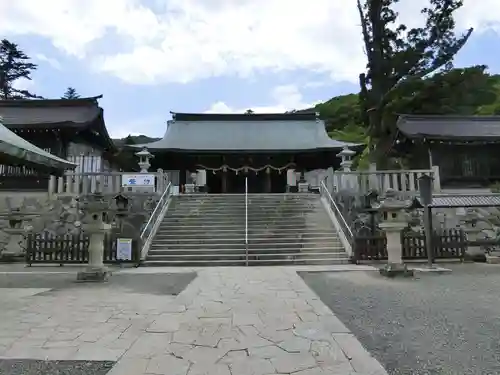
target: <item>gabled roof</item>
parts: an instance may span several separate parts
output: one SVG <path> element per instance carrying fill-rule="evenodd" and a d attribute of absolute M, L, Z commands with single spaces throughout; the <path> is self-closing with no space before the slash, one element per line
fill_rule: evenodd
<path fill-rule="evenodd" d="M 53 128 L 72 128 L 76 130 L 88 130 L 95 135 L 102 139 L 102 147 L 114 150 L 115 146 L 109 136 L 104 122 L 103 111 L 97 100 L 103 96 L 86 98 L 70 99 L 12 100 L 0 100 L 0 115 L 3 119 L 3 124 L 8 128 L 12 130 L 20 129 Z"/>
<path fill-rule="evenodd" d="M 438 115 L 401 115 L 397 122 L 397 129 L 408 138 L 422 138 L 440 140 L 479 140 L 500 141 L 500 116 L 460 116 Z"/>
<path fill-rule="evenodd" d="M 298 114 L 294 113 L 286 114 L 199 114 L 173 113 L 173 119 L 170 123 L 162 140 L 142 145 L 135 145 L 139 147 L 145 146 L 151 151 L 168 151 L 187 152 L 191 151 L 204 152 L 272 152 L 317 151 L 330 149 L 339 150 L 346 146 L 357 146 L 353 144 L 334 140 L 327 135 L 324 122 L 316 118 L 315 114 L 306 113 Z"/>

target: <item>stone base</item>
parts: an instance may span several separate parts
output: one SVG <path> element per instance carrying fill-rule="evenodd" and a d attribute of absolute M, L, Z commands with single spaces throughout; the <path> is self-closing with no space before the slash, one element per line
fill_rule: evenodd
<path fill-rule="evenodd" d="M 490 264 L 500 264 L 500 256 L 496 255 L 486 255 L 486 262 Z"/>
<path fill-rule="evenodd" d="M 387 265 L 379 269 L 380 274 L 383 276 L 391 278 L 398 277 L 413 277 L 414 275 L 414 270 L 412 269 L 408 269 L 406 265 L 404 264 L 387 264 Z"/>
<path fill-rule="evenodd" d="M 111 277 L 111 272 L 106 268 L 88 268 L 83 271 L 78 272 L 77 275 L 77 281 L 80 282 L 104 282 L 108 281 L 109 277 L 110 275 Z"/>

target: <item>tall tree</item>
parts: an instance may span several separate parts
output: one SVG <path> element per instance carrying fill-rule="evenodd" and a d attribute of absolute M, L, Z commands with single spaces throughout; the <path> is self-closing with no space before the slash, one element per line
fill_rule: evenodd
<path fill-rule="evenodd" d="M 31 73 L 37 69 L 37 65 L 30 62 L 30 58 L 21 50 L 19 49 L 18 45 L 7 40 L 5 39 L 0 41 L 0 100 L 15 99 L 20 99 L 41 98 L 25 89 L 16 88 L 15 83 L 21 79 L 32 80 Z"/>
<path fill-rule="evenodd" d="M 254 111 L 251 109 L 247 109 L 249 110 L 246 110 L 245 114 L 254 114 Z"/>
<path fill-rule="evenodd" d="M 76 91 L 76 89 L 72 87 L 68 87 L 63 96 L 62 99 L 76 99 L 80 98 L 80 96 Z"/>
<path fill-rule="evenodd" d="M 454 12 L 463 6 L 463 0 L 429 0 L 429 6 L 420 11 L 426 19 L 424 27 L 410 28 L 403 24 L 397 24 L 399 14 L 393 9 L 398 0 L 356 0 L 361 22 L 364 45 L 367 58 L 367 71 L 359 75 L 360 91 L 360 104 L 363 115 L 363 122 L 368 126 L 370 139 L 370 150 L 372 161 L 383 167 L 386 152 L 391 143 L 394 127 L 394 115 L 386 110 L 387 105 L 395 98 L 399 96 L 402 90 L 434 72 L 451 68 L 453 58 L 468 40 L 473 30 L 469 29 L 465 34 L 457 36 L 455 30 Z"/>

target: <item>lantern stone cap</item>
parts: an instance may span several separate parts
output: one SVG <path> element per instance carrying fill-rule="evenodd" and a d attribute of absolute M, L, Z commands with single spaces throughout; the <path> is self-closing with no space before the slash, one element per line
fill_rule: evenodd
<path fill-rule="evenodd" d="M 339 156 L 352 156 L 356 154 L 356 152 L 352 150 L 351 150 L 346 146 L 336 155 Z"/>
<path fill-rule="evenodd" d="M 153 156 L 146 147 L 144 148 L 140 151 L 136 153 L 135 154 L 135 155 L 140 156 L 148 156 L 153 157 Z"/>
<path fill-rule="evenodd" d="M 396 211 L 405 209 L 409 209 L 412 205 L 413 201 L 409 200 L 402 199 L 398 191 L 392 189 L 388 189 L 385 193 L 380 202 L 372 206 L 380 211 Z"/>

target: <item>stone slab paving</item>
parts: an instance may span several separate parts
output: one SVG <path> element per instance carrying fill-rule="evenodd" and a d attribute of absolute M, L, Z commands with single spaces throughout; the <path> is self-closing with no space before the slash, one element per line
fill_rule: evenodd
<path fill-rule="evenodd" d="M 178 296 L 137 293 L 118 288 L 68 288 L 9 300 L 0 311 L 0 357 L 11 359 L 118 361 L 108 375 L 266 375 L 274 374 L 330 375 L 387 375 L 382 367 L 306 285 L 298 275 L 295 267 L 254 267 L 248 268 L 207 268 L 198 271 L 198 277 Z M 126 270 L 131 273 L 144 271 L 139 270 Z"/>

